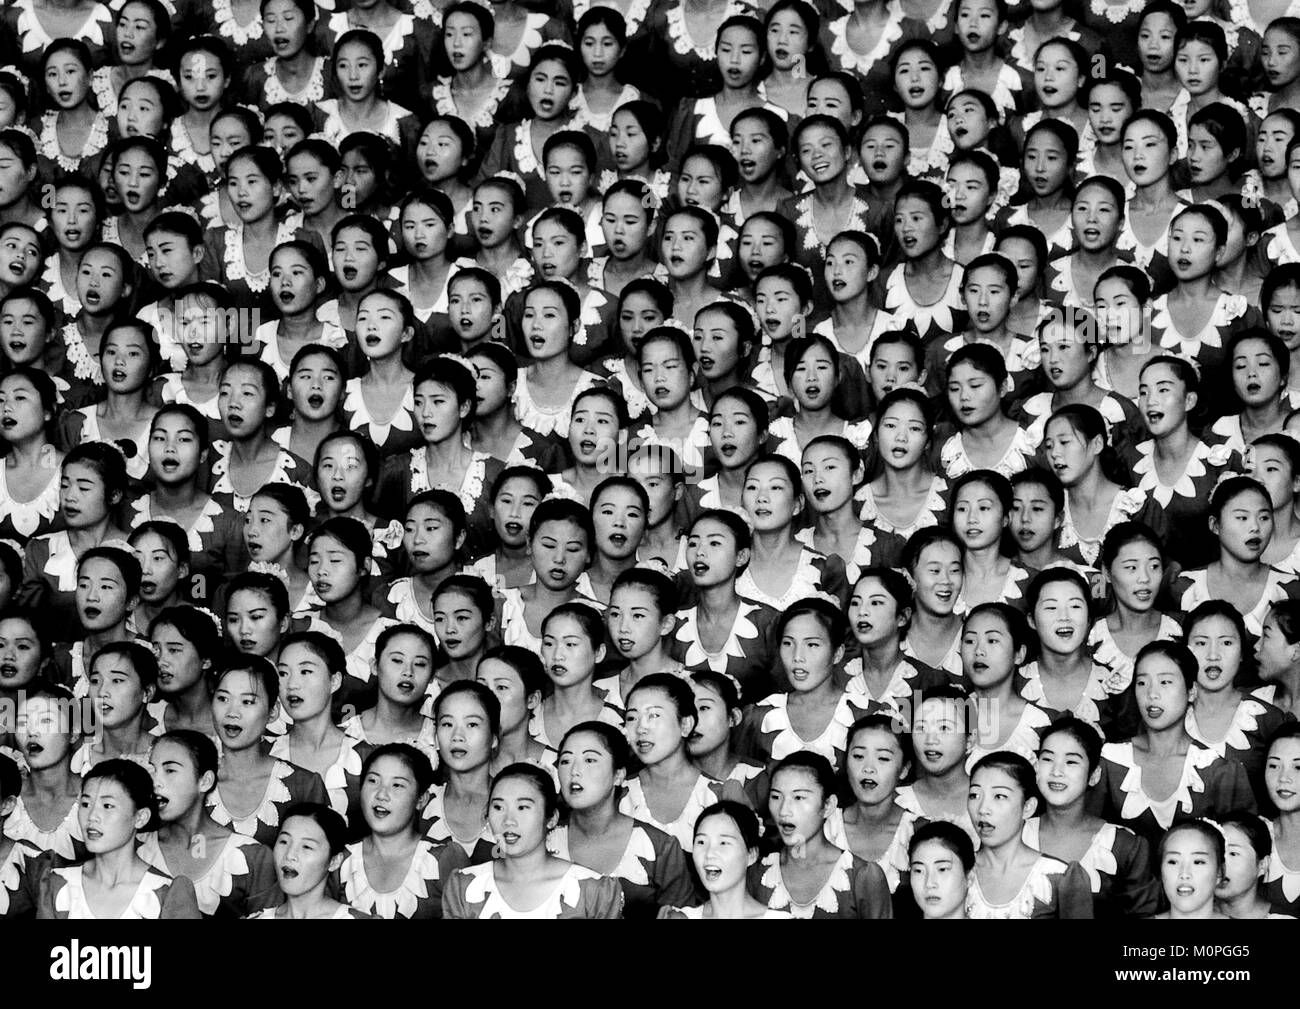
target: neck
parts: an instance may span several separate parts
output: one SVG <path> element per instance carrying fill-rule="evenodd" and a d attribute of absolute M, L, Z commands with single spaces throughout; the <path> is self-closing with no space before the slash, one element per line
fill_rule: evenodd
<path fill-rule="evenodd" d="M 736 609 L 739 603 L 739 597 L 736 592 L 734 579 L 728 579 L 720 584 L 697 590 L 697 607 L 700 612 L 712 617 L 721 617 Z"/>
<path fill-rule="evenodd" d="M 340 623 L 348 624 L 355 620 L 362 611 L 364 604 L 359 587 L 358 589 L 338 601 L 326 604 L 324 611 L 325 620 L 333 626 L 337 627 Z"/>
<path fill-rule="evenodd" d="M 1158 756 L 1170 756 L 1186 750 L 1189 744 L 1189 737 L 1185 729 L 1183 719 L 1179 718 L 1173 725 L 1163 729 L 1152 729 L 1148 727 L 1143 730 L 1142 737 L 1151 753 Z"/>
<path fill-rule="evenodd" d="M 25 439 L 10 443 L 10 449 L 8 457 L 8 465 L 15 465 L 20 468 L 36 467 L 43 462 L 49 443 L 42 432 Z"/>
<path fill-rule="evenodd" d="M 189 848 L 195 839 L 203 835 L 205 826 L 216 826 L 207 815 L 204 803 L 200 796 L 177 820 L 163 823 L 158 832 L 158 840 L 163 843 L 180 843 Z"/>
<path fill-rule="evenodd" d="M 1029 20 L 1033 24 L 1034 33 L 1041 37 L 1051 38 L 1059 34 L 1063 34 L 1069 19 L 1064 15 L 1063 8 L 1059 7 L 1053 10 L 1045 11 L 1034 11 Z"/>
<path fill-rule="evenodd" d="M 902 660 L 901 644 L 898 637 L 892 636 L 865 647 L 862 651 L 861 656 L 864 675 L 869 673 L 881 676 L 892 674 Z"/>
<path fill-rule="evenodd" d="M 1192 449 L 1194 440 L 1185 422 L 1166 435 L 1155 439 L 1155 454 L 1159 457 L 1166 460 L 1179 460 L 1185 457 Z"/>
<path fill-rule="evenodd" d="M 68 530 L 69 541 L 74 553 L 78 556 L 86 550 L 99 545 L 106 538 L 110 523 L 107 516 L 100 521 L 88 526 Z"/>

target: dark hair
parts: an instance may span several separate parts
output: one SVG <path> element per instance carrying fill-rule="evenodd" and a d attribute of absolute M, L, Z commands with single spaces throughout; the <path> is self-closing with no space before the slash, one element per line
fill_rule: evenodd
<path fill-rule="evenodd" d="M 1012 778 L 1021 789 L 1026 800 L 1034 800 L 1041 805 L 1041 796 L 1038 790 L 1034 768 L 1030 761 L 1019 753 L 1002 750 L 984 755 L 971 767 L 970 776 L 972 783 L 976 774 L 983 770 L 1001 770 Z"/>
<path fill-rule="evenodd" d="M 1216 486 L 1210 498 L 1208 513 L 1210 518 L 1221 519 L 1223 509 L 1234 499 L 1247 493 L 1253 492 L 1262 496 L 1267 505 L 1271 506 L 1271 499 L 1265 487 L 1252 477 L 1237 475 L 1226 478 Z"/>
<path fill-rule="evenodd" d="M 1143 661 L 1149 657 L 1163 657 L 1174 663 L 1182 674 L 1185 685 L 1189 690 L 1195 683 L 1199 670 L 1198 660 L 1182 642 L 1158 640 L 1144 645 L 1139 651 L 1134 661 L 1134 679 Z"/>
<path fill-rule="evenodd" d="M 903 765 L 900 769 L 900 783 L 907 777 L 905 773 L 912 762 L 913 745 L 911 732 L 905 727 L 908 723 L 887 710 L 857 718 L 846 733 L 845 746 L 846 755 L 854 746 L 856 737 L 862 733 L 872 731 L 882 731 L 894 738 L 902 753 Z"/>
<path fill-rule="evenodd" d="M 921 845 L 930 842 L 936 843 L 947 849 L 955 855 L 962 867 L 964 873 L 969 874 L 975 867 L 975 854 L 973 842 L 967 833 L 957 824 L 943 820 L 934 820 L 921 823 L 913 833 L 908 845 L 909 860 L 913 858 Z"/>
<path fill-rule="evenodd" d="M 331 857 L 340 854 L 346 849 L 348 828 L 344 817 L 323 803 L 299 802 L 290 806 L 284 813 L 280 821 L 280 828 L 277 834 L 283 832 L 284 826 L 290 819 L 302 817 L 315 822 L 325 835 L 329 851 Z"/>
<path fill-rule="evenodd" d="M 92 560 L 100 559 L 106 561 L 116 567 L 123 581 L 128 598 L 138 595 L 142 578 L 141 564 L 132 553 L 119 547 L 102 545 L 87 549 L 76 562 L 76 570 L 78 574 Z"/>
<path fill-rule="evenodd" d="M 439 718 L 446 704 L 451 698 L 461 694 L 469 694 L 480 704 L 488 720 L 490 736 L 498 736 L 500 731 L 500 703 L 494 692 L 484 684 L 468 680 L 458 680 L 449 685 L 436 696 L 433 709 L 435 724 Z"/>
<path fill-rule="evenodd" d="M 427 755 L 408 743 L 394 742 L 379 745 L 369 752 L 362 763 L 361 780 L 365 780 L 374 764 L 383 757 L 391 757 L 404 763 L 415 782 L 417 794 L 423 794 L 434 783 L 434 770 Z"/>
<path fill-rule="evenodd" d="M 809 597 L 792 603 L 782 611 L 775 625 L 775 639 L 779 641 L 792 621 L 801 616 L 808 616 L 817 621 L 827 633 L 832 650 L 842 647 L 847 639 L 849 630 L 847 618 L 839 605 L 821 597 Z"/>
<path fill-rule="evenodd" d="M 338 640 L 322 631 L 305 630 L 289 632 L 281 641 L 279 652 L 281 660 L 289 647 L 300 646 L 306 649 L 324 662 L 330 675 L 346 673 L 347 669 L 347 656 Z"/>
<path fill-rule="evenodd" d="M 374 650 L 376 660 L 385 652 L 390 642 L 400 636 L 407 636 L 414 637 L 427 647 L 431 657 L 436 656 L 438 650 L 437 643 L 432 634 L 415 623 L 395 623 L 385 627 L 377 637 Z"/>
<path fill-rule="evenodd" d="M 592 720 L 576 724 L 565 733 L 556 752 L 561 754 L 569 740 L 578 733 L 589 733 L 598 737 L 612 759 L 614 770 L 629 771 L 633 764 L 633 755 L 626 737 L 619 729 L 604 722 Z"/>
<path fill-rule="evenodd" d="M 1165 831 L 1159 842 L 1157 854 L 1158 862 L 1163 862 L 1167 846 L 1171 838 L 1180 831 L 1193 831 L 1200 834 L 1209 841 L 1212 850 L 1217 860 L 1217 866 L 1221 875 L 1226 858 L 1224 837 L 1220 829 L 1214 824 L 1203 818 L 1195 818 L 1178 822 Z"/>
<path fill-rule="evenodd" d="M 588 639 L 594 652 L 604 644 L 604 626 L 601 613 L 589 604 L 578 602 L 568 602 L 551 609 L 544 617 L 542 623 L 542 635 L 545 636 L 549 627 L 557 620 L 567 618 L 574 620 Z"/>
<path fill-rule="evenodd" d="M 149 812 L 149 820 L 142 829 L 147 831 L 153 829 L 156 823 L 158 806 L 150 773 L 140 763 L 124 758 L 112 758 L 94 765 L 83 777 L 81 787 L 83 792 L 92 781 L 102 779 L 116 782 L 124 789 L 137 812 L 144 810 Z"/>
<path fill-rule="evenodd" d="M 1065 715 L 1056 720 L 1041 733 L 1039 751 L 1043 749 L 1051 735 L 1064 734 L 1075 740 L 1083 749 L 1089 775 L 1099 767 L 1104 740 L 1093 725 L 1073 715 Z"/>
<path fill-rule="evenodd" d="M 905 570 L 913 572 L 926 548 L 937 543 L 949 544 L 957 551 L 960 558 L 964 552 L 964 547 L 949 527 L 944 525 L 934 525 L 919 529 L 908 538 L 901 557 L 901 565 Z"/>
<path fill-rule="evenodd" d="M 1251 636 L 1248 632 L 1243 616 L 1232 604 L 1223 599 L 1209 599 L 1195 607 L 1184 621 L 1182 642 L 1189 645 L 1193 628 L 1203 621 L 1215 618 L 1221 618 L 1229 622 L 1237 636 L 1240 652 L 1240 662 L 1232 684 L 1251 680 L 1253 672 L 1253 656 L 1251 650 Z"/>
<path fill-rule="evenodd" d="M 687 681 L 683 678 L 671 673 L 650 673 L 637 682 L 626 695 L 627 706 L 631 707 L 631 697 L 638 692 L 654 689 L 659 689 L 666 693 L 673 702 L 679 719 L 691 719 L 693 723 L 698 717 L 693 693 Z"/>
<path fill-rule="evenodd" d="M 1055 473 L 1041 466 L 1034 466 L 1028 467 L 1012 476 L 1010 482 L 1014 498 L 1015 491 L 1020 487 L 1026 485 L 1041 486 L 1046 490 L 1058 514 L 1063 512 L 1065 505 L 1065 490 L 1059 478 Z"/>
<path fill-rule="evenodd" d="M 536 788 L 543 800 L 544 817 L 548 820 L 558 812 L 559 804 L 555 782 L 548 771 L 535 764 L 520 761 L 508 765 L 494 776 L 489 794 L 489 800 L 501 783 L 507 780 L 516 779 L 529 782 Z"/>
<path fill-rule="evenodd" d="M 210 613 L 188 604 L 164 608 L 154 619 L 149 626 L 150 639 L 162 627 L 172 627 L 195 648 L 202 661 L 209 663 L 219 653 L 221 645 L 221 632 Z"/>
<path fill-rule="evenodd" d="M 914 597 L 911 584 L 901 571 L 881 565 L 873 565 L 860 570 L 858 576 L 851 586 L 850 599 L 864 579 L 871 578 L 878 580 L 889 595 L 894 599 L 896 607 L 896 616 L 902 616 L 906 610 L 906 618 L 900 630 L 900 637 L 905 639 L 911 623 L 911 612 L 914 606 Z"/>
<path fill-rule="evenodd" d="M 529 522 L 528 536 L 529 540 L 535 538 L 543 525 L 552 522 L 570 523 L 578 527 L 586 537 L 589 555 L 594 552 L 595 534 L 590 510 L 578 501 L 566 498 L 547 498 L 539 503 Z"/>
<path fill-rule="evenodd" d="M 807 750 L 801 750 L 790 754 L 779 761 L 772 769 L 768 778 L 773 788 L 777 777 L 782 771 L 795 770 L 805 771 L 811 775 L 823 793 L 823 802 L 836 796 L 836 782 L 835 773 L 830 761 L 823 754 Z"/>
<path fill-rule="evenodd" d="M 963 620 L 963 632 L 975 619 L 985 616 L 993 616 L 1003 623 L 1011 637 L 1013 650 L 1027 649 L 1032 643 L 1033 636 L 1025 615 L 1019 610 L 1005 602 L 983 602 L 970 609 Z"/>
<path fill-rule="evenodd" d="M 0 752 L 0 802 L 20 795 L 23 781 L 16 762 L 6 754 Z"/>
<path fill-rule="evenodd" d="M 750 548 L 752 544 L 752 532 L 747 521 L 735 512 L 728 509 L 718 508 L 714 509 L 706 509 L 698 513 L 691 522 L 687 532 L 688 536 L 693 535 L 696 528 L 705 520 L 714 521 L 726 527 L 732 534 L 736 544 L 737 551 Z"/>
<path fill-rule="evenodd" d="M 1058 565 L 1040 570 L 1030 582 L 1025 594 L 1026 610 L 1032 614 L 1043 591 L 1048 585 L 1059 582 L 1069 583 L 1081 591 L 1086 605 L 1091 601 L 1090 587 L 1086 578 L 1075 568 Z"/>
<path fill-rule="evenodd" d="M 489 500 L 494 501 L 507 482 L 513 479 L 523 479 L 532 481 L 539 500 L 544 498 L 551 493 L 552 487 L 550 478 L 545 471 L 534 465 L 521 464 L 505 467 L 494 480 L 490 489 Z"/>
<path fill-rule="evenodd" d="M 722 800 L 705 808 L 696 819 L 692 836 L 699 834 L 702 825 L 706 820 L 716 816 L 723 816 L 731 819 L 738 829 L 747 851 L 759 849 L 761 833 L 761 826 L 757 815 L 748 805 L 734 800 Z"/>
<path fill-rule="evenodd" d="M 521 646 L 513 645 L 498 645 L 487 650 L 479 662 L 479 668 L 489 660 L 498 661 L 510 667 L 516 673 L 523 685 L 526 697 L 536 693 L 545 693 L 549 687 L 550 683 L 539 655 L 535 652 Z"/>
<path fill-rule="evenodd" d="M 155 535 L 164 541 L 178 566 L 188 566 L 191 561 L 191 552 L 186 531 L 176 522 L 170 519 L 147 520 L 133 529 L 128 536 L 128 544 L 134 548 L 146 535 Z"/>
<path fill-rule="evenodd" d="M 275 706 L 279 698 L 279 677 L 277 667 L 266 658 L 249 654 L 230 653 L 228 661 L 217 668 L 212 680 L 213 693 L 220 689 L 225 677 L 234 672 L 246 672 L 252 680 L 259 683 L 267 697 L 268 709 Z"/>
<path fill-rule="evenodd" d="M 216 746 L 210 737 L 199 731 L 188 729 L 175 729 L 167 732 L 153 741 L 154 748 L 160 742 L 167 741 L 172 742 L 186 750 L 189 754 L 198 777 L 209 772 L 216 776 L 219 765 L 219 754 Z"/>

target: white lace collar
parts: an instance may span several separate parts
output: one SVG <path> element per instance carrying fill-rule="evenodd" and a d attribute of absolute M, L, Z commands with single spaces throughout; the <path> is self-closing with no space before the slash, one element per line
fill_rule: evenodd
<path fill-rule="evenodd" d="M 219 785 L 210 792 L 207 799 L 209 815 L 218 823 L 232 828 L 238 833 L 254 837 L 259 826 L 277 827 L 280 820 L 279 805 L 289 802 L 292 796 L 285 782 L 294 772 L 294 766 L 278 758 L 274 763 L 261 803 L 253 813 L 237 820 L 224 803 Z"/>
<path fill-rule="evenodd" d="M 404 392 L 398 409 L 388 421 L 380 421 L 373 418 L 366 403 L 360 377 L 347 381 L 343 406 L 343 411 L 350 416 L 350 429 L 363 430 L 375 444 L 382 445 L 394 430 L 404 433 L 414 431 L 414 397 L 413 386 L 408 386 Z"/>
<path fill-rule="evenodd" d="M 62 822 L 51 830 L 42 830 L 30 816 L 20 794 L 13 811 L 5 822 L 5 834 L 16 842 L 26 842 L 43 852 L 50 852 L 63 858 L 70 859 L 77 857 L 77 843 L 85 841 L 79 818 L 79 803 L 74 799 Z"/>
<path fill-rule="evenodd" d="M 1167 295 L 1163 295 L 1153 301 L 1151 324 L 1153 329 L 1161 333 L 1160 346 L 1189 357 L 1195 357 L 1203 347 L 1222 348 L 1224 331 L 1244 314 L 1250 306 L 1248 300 L 1244 295 L 1221 292 L 1205 326 L 1197 334 L 1185 335 L 1177 330 L 1171 316 Z"/>
<path fill-rule="evenodd" d="M 780 852 L 774 852 L 762 859 L 763 870 L 761 885 L 771 890 L 768 902 L 769 908 L 790 912 L 795 918 L 810 919 L 819 910 L 827 914 L 836 915 L 839 910 L 839 896 L 852 890 L 851 871 L 853 867 L 854 857 L 849 851 L 841 850 L 841 854 L 832 867 L 827 880 L 812 901 L 797 904 L 785 885 L 780 860 Z"/>
<path fill-rule="evenodd" d="M 1100 893 L 1103 875 L 1115 876 L 1118 872 L 1118 863 L 1113 850 L 1119 830 L 1123 829 L 1112 823 L 1103 823 L 1091 839 L 1087 850 L 1077 863 L 1089 877 L 1091 891 L 1094 895 Z M 1040 851 L 1040 832 L 1041 820 L 1036 817 L 1026 821 L 1022 833 L 1022 840 L 1030 847 Z"/>
<path fill-rule="evenodd" d="M 1027 430 L 1018 426 L 1006 451 L 992 469 L 1009 478 L 1026 468 L 1028 461 L 1036 452 Z M 956 432 L 947 440 L 941 450 L 941 465 L 949 478 L 957 478 L 977 468 L 965 450 L 962 432 Z"/>
<path fill-rule="evenodd" d="M 493 90 L 484 103 L 469 121 L 470 125 L 478 129 L 489 129 L 495 125 L 498 107 L 510 90 L 513 82 L 508 78 L 503 78 L 498 80 Z M 452 89 L 452 77 L 438 77 L 432 84 L 431 99 L 436 111 L 441 115 L 452 115 L 465 118 L 457 106 Z"/>
<path fill-rule="evenodd" d="M 1127 773 L 1119 787 L 1124 796 L 1120 817 L 1126 821 L 1134 821 L 1149 811 L 1161 829 L 1168 829 L 1178 812 L 1192 814 L 1195 793 L 1203 793 L 1205 785 L 1200 773 L 1219 759 L 1213 750 L 1194 744 L 1189 748 L 1178 785 L 1166 799 L 1158 801 L 1152 799 L 1142 790 L 1142 771 L 1136 761 L 1132 742 L 1105 744 L 1102 755 L 1124 769 Z"/>
<path fill-rule="evenodd" d="M 893 0 L 885 4 L 888 18 L 874 47 L 865 53 L 860 53 L 851 46 L 847 37 L 851 13 L 830 21 L 826 26 L 831 36 L 831 54 L 843 69 L 865 76 L 882 60 L 886 58 L 902 34 L 903 13 L 900 5 Z"/>
<path fill-rule="evenodd" d="M 84 865 L 52 870 L 54 874 L 62 878 L 65 885 L 58 890 L 54 897 L 55 911 L 75 920 L 97 920 L 96 916 L 89 904 L 84 887 Z M 162 904 L 158 892 L 171 884 L 170 878 L 146 869 L 132 899 L 116 920 L 157 920 L 161 918 Z"/>
<path fill-rule="evenodd" d="M 440 872 L 436 849 L 431 843 L 422 840 L 418 843 L 405 876 L 394 890 L 384 891 L 377 890 L 365 872 L 363 841 L 346 846 L 347 853 L 339 872 L 346 902 L 352 906 L 383 919 L 410 918 L 414 915 L 421 900 L 428 900 L 431 896 L 429 883 L 439 880 Z"/>
<path fill-rule="evenodd" d="M 828 724 L 815 739 L 807 740 L 800 737 L 792 725 L 788 709 L 789 694 L 784 692 L 771 694 L 759 702 L 758 708 L 764 712 L 759 731 L 764 734 L 776 733 L 771 745 L 771 760 L 780 760 L 792 753 L 802 750 L 810 750 L 826 757 L 834 766 L 840 762 L 840 756 L 846 748 L 848 732 L 859 713 L 850 702 L 850 693 L 846 690 L 839 698 Z"/>
<path fill-rule="evenodd" d="M 759 609 L 757 605 L 741 599 L 735 620 L 723 648 L 718 653 L 708 653 L 700 642 L 698 619 L 698 607 L 692 607 L 679 613 L 680 624 L 675 635 L 676 640 L 687 645 L 687 651 L 682 661 L 688 668 L 706 664 L 716 672 L 725 672 L 731 659 L 745 659 L 747 653 L 746 644 L 758 638 L 759 632 L 749 617 Z"/>
<path fill-rule="evenodd" d="M 1052 878 L 1061 874 L 1067 868 L 1066 864 L 1054 858 L 1040 854 L 1019 890 L 1011 900 L 1002 904 L 993 904 L 983 895 L 977 872 L 972 874 L 966 902 L 967 917 L 974 919 L 1031 919 L 1035 904 L 1049 904 L 1052 899 Z"/>
<path fill-rule="evenodd" d="M 674 837 L 685 852 L 690 852 L 696 820 L 701 812 L 716 801 L 717 797 L 708 778 L 700 775 L 682 810 L 672 822 L 662 822 L 656 819 L 650 809 L 639 778 L 634 778 L 627 782 L 624 794 L 619 804 L 619 811 L 656 827 Z"/>
<path fill-rule="evenodd" d="M 0 458 L 0 516 L 8 518 L 15 531 L 25 539 L 32 537 L 42 524 L 52 522 L 58 513 L 59 497 L 59 482 L 56 469 L 51 468 L 49 480 L 36 497 L 26 502 L 19 502 L 11 496 L 7 484 L 7 469 L 6 460 Z"/>
<path fill-rule="evenodd" d="M 634 821 L 627 846 L 624 850 L 616 867 L 607 874 L 635 885 L 646 886 L 650 885 L 649 867 L 654 865 L 657 857 L 651 837 L 642 824 Z M 548 851 L 554 856 L 572 862 L 569 847 L 567 826 L 560 826 L 549 832 L 546 843 Z"/>
<path fill-rule="evenodd" d="M 1205 476 L 1208 464 L 1217 467 L 1225 466 L 1230 458 L 1230 452 L 1226 446 L 1210 446 L 1198 440 L 1181 477 L 1171 486 L 1161 482 L 1155 464 L 1155 439 L 1149 439 L 1138 444 L 1136 450 L 1140 457 L 1132 466 L 1133 475 L 1140 478 L 1137 488 L 1147 494 L 1161 507 L 1167 507 L 1175 495 L 1184 498 L 1194 498 L 1199 495 L 1194 482 Z"/>
<path fill-rule="evenodd" d="M 206 916 L 213 916 L 219 908 L 221 900 L 230 896 L 234 889 L 235 878 L 249 876 L 252 870 L 247 859 L 251 849 L 263 847 L 254 838 L 234 832 L 227 838 L 219 855 L 197 879 L 191 876 L 200 912 Z M 161 872 L 171 875 L 155 831 L 140 836 L 136 854 L 145 862 Z"/>

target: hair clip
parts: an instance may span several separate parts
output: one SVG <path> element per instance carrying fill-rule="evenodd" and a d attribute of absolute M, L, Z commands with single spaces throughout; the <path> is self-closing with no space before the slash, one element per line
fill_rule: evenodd
<path fill-rule="evenodd" d="M 5 65 L 0 68 L 0 74 L 5 74 L 13 77 L 19 81 L 25 90 L 30 90 L 30 80 L 16 65 Z"/>

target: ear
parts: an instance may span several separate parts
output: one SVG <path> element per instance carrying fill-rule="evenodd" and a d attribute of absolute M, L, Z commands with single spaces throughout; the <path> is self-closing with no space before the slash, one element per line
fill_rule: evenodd
<path fill-rule="evenodd" d="M 604 660 L 606 653 L 606 646 L 602 644 L 597 647 L 594 653 L 594 661 L 598 664 Z"/>
<path fill-rule="evenodd" d="M 1189 392 L 1185 394 L 1185 410 L 1189 412 L 1193 411 L 1199 402 L 1199 395 L 1195 392 Z"/>
<path fill-rule="evenodd" d="M 672 614 L 668 614 L 661 618 L 660 625 L 660 636 L 661 638 L 672 632 L 676 622 L 676 617 Z"/>
<path fill-rule="evenodd" d="M 675 504 L 680 502 L 683 492 L 685 486 L 684 482 L 678 482 L 673 485 L 672 498 Z M 1297 487 L 1300 488 L 1300 476 L 1297 479 Z M 1300 493 L 1299 489 L 1296 493 Z"/>
<path fill-rule="evenodd" d="M 292 541 L 296 542 L 301 539 L 305 532 L 305 526 L 300 523 L 295 523 L 290 525 L 289 530 L 289 534 Z"/>
<path fill-rule="evenodd" d="M 134 827 L 137 831 L 142 830 L 148 825 L 153 815 L 150 809 L 146 808 L 141 808 L 136 811 L 133 821 Z"/>
<path fill-rule="evenodd" d="M 201 794 L 209 793 L 215 787 L 216 781 L 216 774 L 211 771 L 207 771 L 202 774 L 198 780 L 198 787 Z"/>
<path fill-rule="evenodd" d="M 743 720 L 743 711 L 739 708 L 735 708 L 728 712 L 727 719 L 728 725 L 732 728 L 737 727 Z"/>
<path fill-rule="evenodd" d="M 279 633 L 282 635 L 288 633 L 290 626 L 290 617 L 287 613 L 279 620 Z"/>
<path fill-rule="evenodd" d="M 1087 780 L 1087 784 L 1089 788 L 1095 787 L 1099 782 L 1101 778 L 1101 768 L 1099 764 L 1089 776 Z"/>
<path fill-rule="evenodd" d="M 278 700 L 272 704 L 268 710 L 267 725 L 273 723 L 279 720 L 281 713 L 281 706 Z"/>
<path fill-rule="evenodd" d="M 1015 650 L 1014 663 L 1016 667 L 1020 667 L 1025 661 L 1027 653 L 1026 647 L 1022 645 Z"/>
<path fill-rule="evenodd" d="M 454 546 L 456 551 L 460 551 L 465 543 L 467 532 L 462 530 L 456 538 Z"/>
<path fill-rule="evenodd" d="M 542 702 L 543 696 L 541 691 L 537 690 L 529 694 L 526 699 L 526 709 L 531 712 L 536 710 Z"/>
<path fill-rule="evenodd" d="M 153 701 L 156 693 L 156 687 L 154 684 L 150 684 L 142 689 L 143 705 L 147 705 Z"/>
<path fill-rule="evenodd" d="M 17 796 L 10 796 L 0 802 L 0 821 L 8 817 L 16 807 L 17 801 Z"/>
<path fill-rule="evenodd" d="M 328 872 L 333 873 L 337 871 L 341 866 L 346 856 L 346 852 L 341 852 L 331 857 L 327 866 Z"/>
<path fill-rule="evenodd" d="M 336 190 L 341 189 L 344 184 L 346 177 L 345 173 L 341 170 L 335 172 L 332 178 L 332 187 Z"/>
<path fill-rule="evenodd" d="M 343 677 L 342 672 L 334 672 L 330 678 L 330 687 L 331 695 L 335 694 L 341 688 Z"/>
<path fill-rule="evenodd" d="M 833 655 L 832 662 L 833 665 L 840 665 L 843 661 L 845 653 L 845 647 L 842 643 L 835 651 Z"/>
<path fill-rule="evenodd" d="M 472 401 L 467 399 L 460 404 L 458 411 L 459 416 L 462 421 L 466 420 L 473 405 Z"/>
<path fill-rule="evenodd" d="M 1033 817 L 1038 807 L 1038 798 L 1027 798 L 1023 805 L 1023 818 L 1027 820 Z"/>
<path fill-rule="evenodd" d="M 436 786 L 432 785 L 422 793 L 416 800 L 416 809 L 419 813 L 423 811 L 433 796 Z"/>
<path fill-rule="evenodd" d="M 748 565 L 751 559 L 751 548 L 743 548 L 737 551 L 736 558 L 736 562 L 737 568 Z"/>
<path fill-rule="evenodd" d="M 204 258 L 206 249 L 204 245 L 201 243 L 191 249 L 192 261 L 196 266 L 200 264 Z"/>

